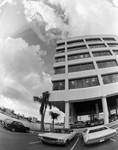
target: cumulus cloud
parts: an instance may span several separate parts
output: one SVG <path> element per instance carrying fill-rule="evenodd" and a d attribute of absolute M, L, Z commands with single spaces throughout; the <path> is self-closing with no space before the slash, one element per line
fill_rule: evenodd
<path fill-rule="evenodd" d="M 51 90 L 51 79 L 50 75 L 44 73 L 44 69 L 43 65 L 44 63 L 42 59 L 41 60 L 41 56 L 45 54 L 45 52 L 41 50 L 39 45 L 33 46 L 29 46 L 24 40 L 19 38 L 20 39 L 7 38 L 9 39 L 4 40 L 0 40 L 0 71 L 1 69 L 0 78 L 0 95 L 2 95 L 6 97 L 15 99 L 19 100 L 23 103 L 28 103 L 26 102 L 32 103 L 30 101 L 34 95 L 40 96 L 43 91 L 47 90 Z"/>
<path fill-rule="evenodd" d="M 64 0 L 29 0 L 31 1 L 25 0 L 7 0 L 7 2 L 12 3 L 12 5 L 15 1 L 17 3 L 13 5 L 21 5 L 25 15 L 25 17 L 29 25 L 36 33 L 41 40 L 47 43 L 54 42 L 58 39 L 63 39 L 67 37 L 79 36 L 83 35 L 96 34 L 118 34 L 118 10 L 117 8 L 118 4 L 117 0 Z"/>

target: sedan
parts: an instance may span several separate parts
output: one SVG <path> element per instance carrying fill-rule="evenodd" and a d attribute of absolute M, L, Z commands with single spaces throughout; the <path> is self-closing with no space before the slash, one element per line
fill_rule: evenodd
<path fill-rule="evenodd" d="M 82 121 L 77 121 L 73 124 L 70 124 L 70 126 L 72 129 L 77 128 L 82 128 L 86 127 L 86 123 Z"/>
<path fill-rule="evenodd" d="M 4 119 L 6 120 L 2 121 L 2 125 L 7 129 L 11 130 L 13 132 L 17 131 L 20 132 L 29 132 L 30 128 L 29 127 L 25 127 L 21 122 L 15 121 L 11 119 Z"/>
<path fill-rule="evenodd" d="M 82 132 L 82 136 L 84 144 L 87 145 L 95 143 L 99 143 L 109 139 L 112 137 L 114 137 L 117 133 L 118 132 L 114 129 L 112 129 L 104 125 L 101 126 L 89 128 Z"/>
<path fill-rule="evenodd" d="M 54 129 L 54 132 L 44 133 L 43 134 L 39 133 L 38 136 L 38 140 L 40 140 L 44 143 L 54 144 L 58 144 L 66 146 L 68 142 L 74 138 L 76 134 L 76 131 L 74 131 L 71 129 L 66 129 L 68 128 L 64 129 L 66 128 L 62 128 L 60 129 Z"/>

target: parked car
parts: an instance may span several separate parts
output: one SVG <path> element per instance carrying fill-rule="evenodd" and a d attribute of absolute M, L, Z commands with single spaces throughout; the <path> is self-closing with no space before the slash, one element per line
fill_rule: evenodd
<path fill-rule="evenodd" d="M 109 122 L 112 122 L 117 120 L 118 118 L 117 114 L 111 114 L 109 117 Z"/>
<path fill-rule="evenodd" d="M 11 130 L 13 132 L 17 131 L 20 132 L 29 132 L 30 128 L 29 127 L 25 127 L 21 122 L 15 121 L 11 119 L 4 119 L 6 120 L 2 121 L 2 125 L 7 129 Z"/>
<path fill-rule="evenodd" d="M 75 128 L 82 128 L 86 127 L 86 123 L 82 121 L 77 121 L 73 124 L 70 124 L 70 128 L 74 129 Z"/>
<path fill-rule="evenodd" d="M 100 120 L 96 118 L 93 118 L 95 119 L 91 121 L 89 126 L 91 127 L 100 125 L 104 124 L 104 122 L 101 118 Z"/>
<path fill-rule="evenodd" d="M 58 129 L 54 129 L 54 132 L 44 133 L 43 134 L 41 133 L 38 134 L 38 140 L 40 140 L 44 143 L 55 144 L 63 145 L 66 146 L 68 142 L 74 138 L 76 134 L 76 131 L 74 131 L 71 129 L 64 128 L 60 128 Z"/>
<path fill-rule="evenodd" d="M 99 143 L 109 139 L 112 137 L 114 137 L 117 133 L 118 132 L 114 129 L 112 129 L 106 126 L 102 125 L 103 126 L 99 126 L 88 128 L 84 131 L 82 132 L 82 136 L 84 144 L 87 145 L 95 143 Z"/>

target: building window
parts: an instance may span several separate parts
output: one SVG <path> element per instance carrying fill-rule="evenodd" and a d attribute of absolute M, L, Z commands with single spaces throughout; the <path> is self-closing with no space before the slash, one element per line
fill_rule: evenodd
<path fill-rule="evenodd" d="M 54 68 L 55 74 L 61 74 L 65 73 L 65 67 L 63 66 L 64 67 L 60 67 Z"/>
<path fill-rule="evenodd" d="M 113 73 L 115 74 L 110 74 L 102 75 L 103 82 L 104 84 L 108 84 L 116 82 L 118 82 L 118 73 Z"/>
<path fill-rule="evenodd" d="M 65 42 L 61 43 L 57 43 L 57 47 L 64 46 L 65 44 Z"/>
<path fill-rule="evenodd" d="M 65 81 L 63 80 L 61 81 L 53 81 L 53 91 L 60 90 L 65 90 Z"/>
<path fill-rule="evenodd" d="M 86 45 L 78 45 L 80 46 L 75 46 L 69 47 L 68 46 L 67 51 L 73 51 L 78 50 L 87 49 Z"/>
<path fill-rule="evenodd" d="M 62 53 L 66 52 L 65 51 L 65 48 L 61 48 L 63 49 L 57 49 L 56 52 L 57 54 Z"/>
<path fill-rule="evenodd" d="M 80 40 L 68 41 L 67 44 L 68 45 L 80 43 L 84 43 L 84 40 L 80 39 L 82 40 Z"/>
<path fill-rule="evenodd" d="M 65 56 L 61 56 L 63 57 L 56 57 L 56 59 L 55 57 L 56 63 L 65 61 Z"/>
<path fill-rule="evenodd" d="M 94 56 L 94 57 L 105 56 L 111 55 L 110 51 L 98 51 L 96 52 L 92 52 Z"/>
<path fill-rule="evenodd" d="M 105 41 L 117 41 L 113 38 L 109 38 L 105 37 L 107 38 L 101 38 Z"/>
<path fill-rule="evenodd" d="M 106 47 L 106 45 L 102 43 L 103 44 L 89 44 L 89 47 L 92 48 L 97 48 Z"/>
<path fill-rule="evenodd" d="M 114 55 L 118 55 L 118 50 L 113 50 L 113 52 L 116 54 Z"/>
<path fill-rule="evenodd" d="M 69 89 L 83 88 L 97 86 L 99 85 L 98 77 L 90 77 L 86 78 L 76 79 L 69 80 Z"/>
<path fill-rule="evenodd" d="M 76 72 L 81 71 L 90 70 L 94 69 L 94 67 L 93 63 L 85 63 L 87 64 L 83 63 L 85 64 L 80 64 L 72 65 L 68 66 L 68 72 Z"/>
<path fill-rule="evenodd" d="M 87 43 L 88 42 L 97 42 L 102 40 L 99 38 L 92 38 L 90 39 L 85 39 Z"/>
<path fill-rule="evenodd" d="M 78 54 L 68 55 L 68 60 L 81 59 L 85 58 L 89 58 L 90 56 L 90 54 L 88 53 L 80 53 Z"/>
<path fill-rule="evenodd" d="M 118 43 L 107 43 L 109 47 L 118 47 Z"/>
<path fill-rule="evenodd" d="M 115 61 L 117 60 L 107 60 L 105 61 L 97 62 L 98 68 L 104 68 L 111 67 L 118 66 L 117 62 Z"/>

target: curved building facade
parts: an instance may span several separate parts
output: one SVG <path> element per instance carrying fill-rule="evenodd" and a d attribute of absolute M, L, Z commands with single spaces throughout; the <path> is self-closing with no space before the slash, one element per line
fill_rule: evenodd
<path fill-rule="evenodd" d="M 54 74 L 52 77 L 53 89 L 50 98 L 50 102 L 61 110 L 65 113 L 65 127 L 69 127 L 70 120 L 72 123 L 76 121 L 78 116 L 88 115 L 90 116 L 95 115 L 99 120 L 99 113 L 103 113 L 104 120 L 104 124 L 109 124 L 109 117 L 111 110 L 115 109 L 117 114 L 118 100 L 118 43 L 118 36 L 114 35 L 95 35 L 93 36 L 85 36 L 70 38 L 63 40 L 58 41 L 57 44 L 55 58 L 55 62 L 53 66 L 54 70 Z"/>

